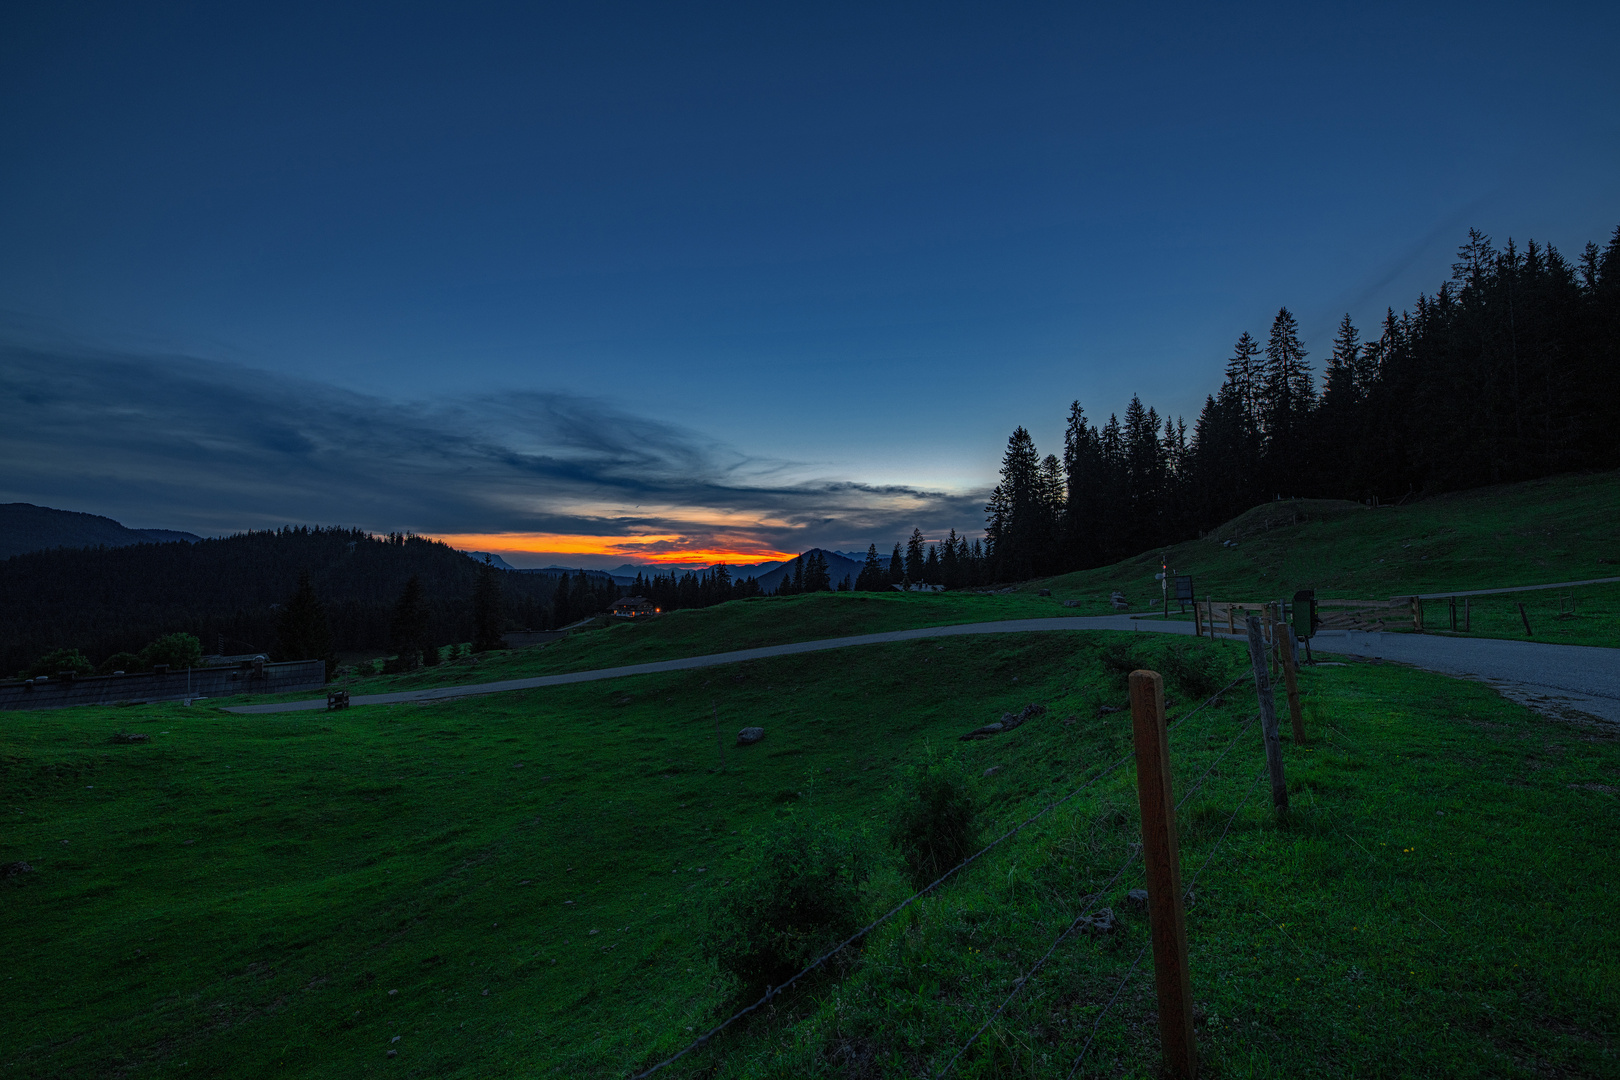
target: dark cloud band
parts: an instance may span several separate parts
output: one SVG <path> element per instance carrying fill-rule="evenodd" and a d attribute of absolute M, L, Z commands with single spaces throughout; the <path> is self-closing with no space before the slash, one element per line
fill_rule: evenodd
<path fill-rule="evenodd" d="M 9 405 L 0 432 L 4 499 L 91 510 L 129 521 L 213 533 L 305 522 L 436 533 L 537 532 L 614 537 L 653 532 L 693 536 L 746 534 L 783 551 L 881 542 L 918 526 L 930 533 L 979 527 L 984 492 L 947 493 L 838 480 L 780 482 L 794 464 L 750 457 L 691 430 L 625 412 L 599 400 L 555 393 L 517 392 L 430 403 L 403 403 L 212 361 L 12 345 L 0 347 L 0 381 Z M 691 508 L 677 515 L 654 508 Z"/>

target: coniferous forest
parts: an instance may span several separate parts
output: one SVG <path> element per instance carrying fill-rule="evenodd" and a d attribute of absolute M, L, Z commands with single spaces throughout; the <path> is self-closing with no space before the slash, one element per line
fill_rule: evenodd
<path fill-rule="evenodd" d="M 441 543 L 402 533 L 379 537 L 354 529 L 298 527 L 245 533 L 193 543 L 136 544 L 127 547 L 38 551 L 0 561 L 0 671 L 13 672 L 58 649 L 79 649 L 93 664 L 119 654 L 135 654 L 163 634 L 194 634 L 205 653 L 267 652 L 273 659 L 325 658 L 330 651 L 424 652 L 449 643 L 499 644 L 499 634 L 508 627 L 549 628 L 559 592 L 577 609 L 601 610 L 619 595 L 613 583 L 492 570 Z"/>
<path fill-rule="evenodd" d="M 775 591 L 877 590 L 924 583 L 953 588 L 980 586 L 1093 567 L 1186 539 L 1277 496 L 1393 500 L 1620 464 L 1620 234 L 1619 228 L 1603 248 L 1589 243 L 1573 265 L 1549 244 L 1496 245 L 1475 230 L 1460 250 L 1449 281 L 1365 334 L 1345 315 L 1317 374 L 1292 313 L 1281 308 L 1263 339 L 1241 332 L 1225 361 L 1224 379 L 1190 427 L 1133 397 L 1123 412 L 1096 423 L 1078 400 L 1070 405 L 1062 454 L 1041 455 L 1025 427 L 1011 433 L 988 505 L 983 543 L 955 533 L 930 543 L 918 529 L 885 556 L 872 544 L 857 578 L 833 581 L 819 552 L 801 555 Z M 604 610 L 624 592 L 604 575 L 494 571 L 439 543 L 408 535 L 376 536 L 350 529 L 291 528 L 188 543 L 35 552 L 0 561 L 0 670 L 16 670 L 57 649 L 79 649 L 92 661 L 135 653 L 166 633 L 193 633 L 206 651 L 266 651 L 279 658 L 385 649 L 433 663 L 439 645 L 462 641 L 493 648 L 504 627 L 550 628 Z M 705 606 L 761 594 L 754 578 L 736 580 L 723 568 L 638 578 L 630 590 L 665 610 Z"/>
<path fill-rule="evenodd" d="M 1024 427 L 1012 432 L 987 512 L 985 576 L 1005 582 L 1103 565 L 1159 545 L 1187 540 L 1257 504 L 1282 496 L 1386 501 L 1569 472 L 1620 467 L 1620 228 L 1603 249 L 1590 242 L 1573 266 L 1553 246 L 1509 241 L 1501 248 L 1472 230 L 1446 283 L 1364 335 L 1345 315 L 1317 380 L 1292 313 L 1281 308 L 1263 341 L 1244 331 L 1231 349 L 1220 390 L 1208 396 L 1191 429 L 1133 397 L 1123 414 L 1097 424 L 1077 400 L 1070 405 L 1062 455 L 1041 456 Z"/>

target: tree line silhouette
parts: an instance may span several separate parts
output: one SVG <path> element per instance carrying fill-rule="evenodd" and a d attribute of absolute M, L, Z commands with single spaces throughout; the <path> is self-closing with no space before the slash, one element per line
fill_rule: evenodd
<path fill-rule="evenodd" d="M 1022 425 L 1009 437 L 997 484 L 986 506 L 985 573 L 988 580 L 1009 581 L 1108 564 L 1153 547 L 1189 539 L 1259 503 L 1281 496 L 1383 501 L 1620 464 L 1620 232 L 1618 227 L 1605 248 L 1590 242 L 1573 266 L 1552 245 L 1494 246 L 1489 237 L 1472 229 L 1447 282 L 1399 315 L 1389 309 L 1375 338 L 1364 341 L 1348 314 L 1340 322 L 1318 388 L 1293 314 L 1281 308 L 1263 345 L 1245 331 L 1235 343 L 1219 390 L 1208 397 L 1190 433 L 1183 419 L 1164 418 L 1134 395 L 1123 414 L 1093 424 L 1077 400 L 1070 405 L 1062 456 L 1040 454 Z"/>
<path fill-rule="evenodd" d="M 543 629 L 556 625 L 556 604 L 564 589 L 556 577 L 497 570 L 439 542 L 408 534 L 376 536 L 355 529 L 292 527 L 196 542 L 33 552 L 0 561 L 0 671 L 18 671 L 57 649 L 78 649 L 95 664 L 118 653 L 138 656 L 154 640 L 174 632 L 195 635 L 205 653 L 267 653 L 274 659 L 330 659 L 338 652 L 397 652 L 422 662 L 444 644 L 465 643 L 479 649 L 499 646 L 501 632 L 516 627 Z M 566 583 L 567 614 L 610 605 L 618 589 Z"/>

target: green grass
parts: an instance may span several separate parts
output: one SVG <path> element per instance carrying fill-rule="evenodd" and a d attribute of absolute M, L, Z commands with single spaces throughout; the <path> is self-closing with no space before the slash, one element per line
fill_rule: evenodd
<path fill-rule="evenodd" d="M 1345 502 L 1305 500 L 1259 506 L 1201 539 L 1150 552 L 1109 566 L 1030 583 L 1023 589 L 1051 588 L 1056 599 L 1079 599 L 1096 606 L 1115 588 L 1124 592 L 1136 611 L 1151 609 L 1159 601 L 1161 556 L 1177 574 L 1192 574 L 1198 595 L 1207 599 L 1254 602 L 1292 597 L 1297 589 L 1313 588 L 1320 598 L 1387 600 L 1396 596 L 1620 577 L 1620 473 L 1609 472 L 1474 490 L 1375 510 Z M 1475 599 L 1474 636 L 1525 637 L 1514 603 L 1525 602 L 1537 640 L 1620 647 L 1620 591 L 1613 586 L 1588 587 Z M 1579 619 L 1553 626 L 1562 597 L 1574 593 Z M 1449 623 L 1444 600 L 1425 604 L 1426 627 Z"/>
<path fill-rule="evenodd" d="M 821 814 L 882 832 L 899 769 L 932 755 L 958 754 L 978 774 L 994 822 L 1014 821 L 1117 755 L 1129 740 L 1121 679 L 1122 663 L 1176 670 L 1175 650 L 1214 650 L 1227 671 L 1242 667 L 1236 645 L 1119 634 L 1049 634 L 914 642 L 433 704 L 247 718 L 173 705 L 8 714 L 0 735 L 0 864 L 26 859 L 36 871 L 0 880 L 8 931 L 0 1077 L 350 1075 L 396 1069 L 415 1076 L 622 1076 L 672 1050 L 736 1003 L 694 943 L 711 883 L 724 879 L 744 843 L 784 814 Z M 1199 884 L 1189 923 L 1201 1047 L 1215 1075 L 1612 1075 L 1620 1034 L 1620 933 L 1612 920 L 1620 757 L 1612 732 L 1546 721 L 1477 685 L 1386 665 L 1307 670 L 1310 744 L 1286 749 L 1295 813 L 1279 826 L 1256 790 Z M 1064 807 L 873 937 L 847 981 L 816 983 L 682 1063 L 679 1076 L 913 1076 L 941 1064 L 1123 858 L 1137 818 L 1129 768 Z M 1061 1076 L 1146 933 L 1121 899 L 1130 875 L 1104 898 L 1123 919 L 1115 934 L 1070 940 L 959 1068 L 962 1076 Z M 1260 739 L 1252 727 L 1181 816 L 1187 874 L 1202 862 L 1259 769 Z M 1096 1075 L 1150 1075 L 1157 1059 L 1148 968 L 1122 994 L 1091 1052 Z M 1236 695 L 1171 737 L 1178 786 L 1198 777 L 1244 723 L 1250 699 Z M 1030 700 L 1053 711 L 1003 737 L 964 745 L 954 737 Z M 875 911 L 908 890 L 893 859 L 866 898 Z M 707 632 L 730 641 L 795 627 L 724 627 L 720 608 Z M 748 722 L 767 727 L 764 743 L 736 749 L 728 736 Z M 146 744 L 111 744 L 115 730 L 151 734 Z M 1192 696 L 1171 683 L 1176 713 Z"/>
<path fill-rule="evenodd" d="M 1373 511 L 1352 503 L 1310 500 L 1259 506 L 1203 539 L 1170 547 L 1166 554 L 1175 573 L 1192 573 L 1200 597 L 1253 602 L 1291 596 L 1299 588 L 1316 588 L 1320 597 L 1386 600 L 1393 596 L 1620 576 L 1620 472 L 1487 488 Z M 815 639 L 928 626 L 1037 617 L 1113 614 L 1109 593 L 1121 589 L 1139 614 L 1153 610 L 1159 596 L 1160 553 L 1155 551 L 1106 567 L 1025 583 L 1009 594 L 835 594 L 758 598 L 708 609 L 671 612 L 644 622 L 615 621 L 543 647 L 494 654 L 399 675 L 345 676 L 333 685 L 361 695 L 577 671 Z M 1473 599 L 1472 636 L 1526 638 L 1516 604 L 1524 603 L 1536 640 L 1620 648 L 1620 585 L 1601 585 Z M 1450 627 L 1445 601 L 1425 605 L 1426 629 Z M 1575 604 L 1575 618 L 1557 618 L 1569 599 Z"/>
<path fill-rule="evenodd" d="M 1069 615 L 1101 614 L 1110 610 L 1104 601 L 1083 609 L 1065 609 L 1059 599 L 1030 592 L 998 595 L 967 593 L 831 593 L 735 601 L 712 608 L 674 611 L 643 621 L 602 619 L 597 625 L 542 647 L 484 653 L 473 658 L 397 675 L 344 676 L 332 684 L 356 694 L 380 693 L 596 669 L 811 640 L 941 625 Z M 308 692 L 277 697 L 253 697 L 254 701 L 307 699 Z M 218 699 L 217 705 L 250 699 Z"/>

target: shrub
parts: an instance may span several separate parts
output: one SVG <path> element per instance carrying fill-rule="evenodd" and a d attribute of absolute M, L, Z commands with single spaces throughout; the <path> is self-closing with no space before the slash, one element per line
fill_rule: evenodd
<path fill-rule="evenodd" d="M 143 666 L 139 655 L 127 652 L 119 652 L 108 657 L 96 668 L 97 674 L 108 675 L 116 671 L 134 672 L 142 670 Z"/>
<path fill-rule="evenodd" d="M 1123 640 L 1115 639 L 1105 642 L 1099 651 L 1099 660 L 1105 670 L 1118 679 L 1120 685 L 1124 685 L 1130 672 L 1152 666 L 1140 661 L 1135 652 L 1134 644 Z"/>
<path fill-rule="evenodd" d="M 956 761 L 919 767 L 905 783 L 895 814 L 891 836 L 904 861 L 914 886 L 920 888 L 932 882 L 975 850 L 979 842 L 979 806 L 966 771 Z"/>
<path fill-rule="evenodd" d="M 751 845 L 733 879 L 716 894 L 703 940 L 704 951 L 750 995 L 786 981 L 826 950 L 858 929 L 863 919 L 863 887 L 872 873 L 871 844 L 866 834 L 823 821 L 804 821 L 793 815 L 775 825 Z"/>
<path fill-rule="evenodd" d="M 87 675 L 93 673 L 94 667 L 78 649 L 65 648 L 56 650 L 43 656 L 30 667 L 19 674 L 23 678 L 33 678 L 41 675 L 54 678 L 61 672 L 70 671 L 80 675 Z"/>
<path fill-rule="evenodd" d="M 157 639 L 141 650 L 139 657 L 143 668 L 149 668 L 157 664 L 166 664 L 172 669 L 195 667 L 200 663 L 202 653 L 199 639 L 190 633 L 172 633 Z"/>
<path fill-rule="evenodd" d="M 1177 643 L 1167 650 L 1164 659 L 1164 674 L 1174 681 L 1186 696 L 1195 699 L 1207 698 L 1223 687 L 1228 680 L 1218 655 L 1211 650 L 1195 648 L 1183 642 Z"/>

